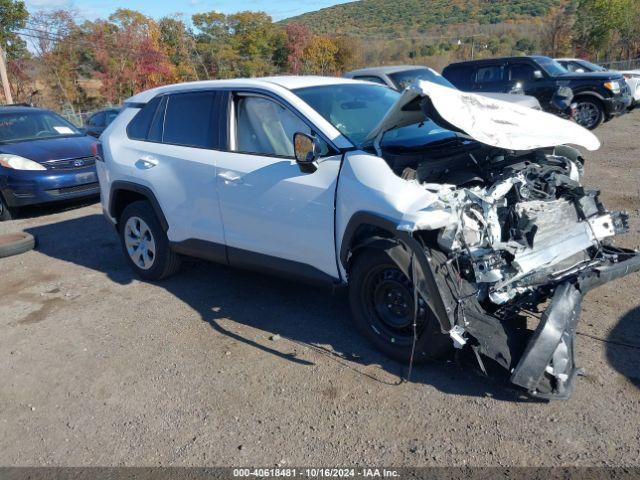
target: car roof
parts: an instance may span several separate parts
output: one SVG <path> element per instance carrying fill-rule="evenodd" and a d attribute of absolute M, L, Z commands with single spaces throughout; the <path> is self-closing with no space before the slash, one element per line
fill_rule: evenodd
<path fill-rule="evenodd" d="M 396 65 L 394 66 L 387 66 L 369 67 L 351 71 L 344 74 L 347 75 L 368 75 L 385 74 L 385 75 L 403 71 L 408 71 L 428 68 L 426 66 L 418 65 Z"/>
<path fill-rule="evenodd" d="M 110 112 L 112 111 L 119 112 L 123 109 L 120 107 L 108 107 L 96 111 L 91 114 L 93 115 L 99 113 L 106 112 Z"/>
<path fill-rule="evenodd" d="M 46 112 L 48 113 L 52 111 L 46 109 L 27 106 L 19 105 L 2 105 L 0 108 L 0 113 L 29 113 L 38 112 L 42 113 Z"/>
<path fill-rule="evenodd" d="M 460 66 L 480 64 L 486 63 L 490 63 L 498 61 L 513 61 L 527 59 L 534 59 L 551 58 L 544 55 L 529 55 L 525 56 L 520 56 L 498 57 L 465 61 L 452 63 L 444 68 L 448 68 L 452 66 Z"/>
<path fill-rule="evenodd" d="M 269 90 L 277 90 L 278 87 L 290 90 L 317 86 L 347 84 L 350 83 L 369 83 L 361 81 L 336 77 L 304 75 L 305 76 L 292 76 L 276 76 L 256 78 L 244 78 L 225 80 L 211 80 L 180 83 L 159 87 L 136 94 L 125 101 L 127 103 L 146 103 L 158 94 L 212 88 L 244 88 L 259 87 Z"/>

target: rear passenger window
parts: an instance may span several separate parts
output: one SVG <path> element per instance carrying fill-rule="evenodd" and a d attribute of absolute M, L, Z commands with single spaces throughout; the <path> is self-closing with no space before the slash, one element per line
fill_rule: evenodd
<path fill-rule="evenodd" d="M 503 79 L 503 66 L 500 65 L 496 66 L 491 66 L 479 67 L 477 71 L 476 78 L 476 83 L 488 83 L 501 82 Z"/>
<path fill-rule="evenodd" d="M 171 144 L 202 148 L 217 148 L 216 141 L 218 137 L 218 119 L 213 110 L 216 96 L 214 92 L 195 92 L 189 93 L 170 95 L 167 100 L 167 104 L 164 119 L 164 127 L 162 142 Z"/>
<path fill-rule="evenodd" d="M 518 63 L 510 65 L 510 79 L 513 81 L 531 81 L 535 79 L 534 74 L 535 68 L 528 64 Z"/>
<path fill-rule="evenodd" d="M 160 103 L 161 99 L 160 97 L 156 97 L 146 104 L 131 121 L 127 127 L 127 134 L 130 139 L 139 140 L 147 140 L 148 133 L 157 108 Z"/>
<path fill-rule="evenodd" d="M 473 85 L 473 81 L 472 76 L 473 72 L 473 68 L 469 67 L 447 67 L 443 72 L 443 76 L 455 86 L 461 90 L 467 90 L 472 89 Z"/>

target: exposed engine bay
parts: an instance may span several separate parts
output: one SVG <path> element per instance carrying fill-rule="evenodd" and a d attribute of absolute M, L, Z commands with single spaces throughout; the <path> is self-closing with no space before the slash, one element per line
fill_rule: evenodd
<path fill-rule="evenodd" d="M 571 391 L 574 377 L 580 372 L 573 363 L 573 341 L 582 297 L 590 288 L 640 268 L 636 252 L 615 247 L 610 239 L 628 230 L 628 216 L 621 212 L 608 212 L 598 198 L 599 192 L 586 189 L 580 184 L 584 164 L 578 150 L 567 146 L 515 152 L 481 144 L 463 135 L 410 150 L 403 148 L 382 150 L 383 157 L 398 176 L 418 184 L 437 195 L 439 205 L 431 207 L 447 213 L 448 219 L 429 240 L 431 247 L 445 253 L 447 274 L 436 280 L 448 311 L 456 311 L 448 331 L 456 347 L 461 348 L 469 342 L 512 373 L 511 381 L 543 398 L 567 398 Z M 519 323 L 526 313 L 543 314 L 538 329 L 524 333 Z"/>

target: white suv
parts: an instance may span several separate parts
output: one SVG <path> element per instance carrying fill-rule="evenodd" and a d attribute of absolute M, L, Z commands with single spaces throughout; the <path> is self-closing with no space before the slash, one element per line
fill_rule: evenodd
<path fill-rule="evenodd" d="M 626 229 L 626 215 L 605 211 L 596 193 L 580 186 L 583 158 L 568 142 L 593 150 L 599 147 L 598 139 L 580 126 L 545 113 L 423 81 L 400 93 L 381 85 L 346 79 L 315 77 L 281 77 L 275 78 L 198 82 L 162 87 L 134 95 L 100 139 L 98 171 L 105 214 L 117 228 L 127 260 L 142 279 L 159 280 L 178 270 L 181 254 L 330 285 L 348 285 L 354 320 L 360 331 L 385 353 L 403 362 L 438 357 L 453 347 L 474 347 L 481 367 L 487 356 L 511 372 L 511 381 L 536 395 L 552 398 L 569 396 L 577 370 L 574 364 L 574 335 L 582 297 L 592 287 L 640 268 L 640 257 L 633 251 L 616 248 L 607 240 Z M 535 331 L 521 327 L 522 316 L 551 299 Z"/>

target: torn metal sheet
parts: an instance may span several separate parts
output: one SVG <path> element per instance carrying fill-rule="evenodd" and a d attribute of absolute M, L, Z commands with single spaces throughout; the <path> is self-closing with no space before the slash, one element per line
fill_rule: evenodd
<path fill-rule="evenodd" d="M 446 123 L 443 128 L 456 129 L 485 144 L 511 150 L 522 151 L 567 144 L 581 146 L 589 150 L 597 150 L 601 145 L 596 136 L 588 130 L 575 123 L 542 111 L 538 111 L 516 104 L 472 93 L 464 92 L 426 81 L 420 81 L 409 86 L 379 124 L 367 137 L 368 141 L 379 140 L 386 131 L 421 122 L 428 116 L 418 103 L 420 98 L 429 100 L 438 115 L 430 115 L 435 123 Z"/>

